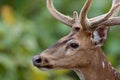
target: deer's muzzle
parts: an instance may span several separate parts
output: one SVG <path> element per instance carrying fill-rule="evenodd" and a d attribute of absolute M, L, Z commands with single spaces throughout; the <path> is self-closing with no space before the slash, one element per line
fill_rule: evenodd
<path fill-rule="evenodd" d="M 47 69 L 52 69 L 54 67 L 48 63 L 50 62 L 45 58 L 44 58 L 39 55 L 38 55 L 34 57 L 33 56 L 32 62 L 33 60 L 33 65 L 40 69 L 44 68 Z"/>

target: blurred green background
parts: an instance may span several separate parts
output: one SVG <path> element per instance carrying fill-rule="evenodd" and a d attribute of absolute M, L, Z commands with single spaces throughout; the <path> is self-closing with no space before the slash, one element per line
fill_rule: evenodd
<path fill-rule="evenodd" d="M 0 80 L 79 80 L 79 79 L 74 72 L 67 70 L 60 70 L 44 71 L 46 72 L 40 71 L 32 65 L 32 57 L 37 54 L 38 54 L 42 51 L 65 35 L 69 33 L 70 29 L 66 26 L 62 24 L 51 16 L 48 11 L 46 7 L 46 0 L 0 0 Z M 105 52 L 107 57 L 111 62 L 114 67 L 119 71 L 120 71 L 120 26 L 116 26 L 118 27 L 112 27 L 109 33 L 106 43 L 103 48 L 104 52 Z M 83 5 L 85 1 L 86 0 L 54 0 L 55 7 L 61 12 L 72 17 L 72 14 L 74 10 L 78 11 L 79 12 Z M 91 17 L 99 16 L 98 15 L 106 13 L 109 9 L 111 5 L 112 0 L 93 0 L 93 3 L 88 15 L 89 19 Z"/>

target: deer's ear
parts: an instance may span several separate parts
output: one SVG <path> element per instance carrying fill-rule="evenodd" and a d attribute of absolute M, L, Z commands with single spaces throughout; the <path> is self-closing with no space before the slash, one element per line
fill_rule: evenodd
<path fill-rule="evenodd" d="M 92 43 L 97 46 L 101 46 L 99 47 L 103 46 L 106 40 L 108 34 L 109 28 L 107 27 L 100 27 L 96 29 L 92 34 L 92 38 L 90 39 L 92 39 Z"/>

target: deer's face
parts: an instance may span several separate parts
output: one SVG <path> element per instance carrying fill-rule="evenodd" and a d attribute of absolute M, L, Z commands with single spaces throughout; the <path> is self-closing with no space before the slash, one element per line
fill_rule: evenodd
<path fill-rule="evenodd" d="M 91 58 L 92 56 L 89 51 L 90 51 L 91 48 L 92 50 L 91 38 L 90 40 L 91 36 L 91 33 L 89 32 L 84 32 L 81 30 L 77 28 L 73 28 L 71 32 L 68 36 L 66 36 L 61 39 L 56 43 L 44 51 L 40 54 L 34 57 L 33 59 L 34 65 L 41 69 L 73 69 L 73 68 L 75 69 L 79 67 L 84 67 L 88 65 L 89 63 L 90 65 Z"/>
<path fill-rule="evenodd" d="M 33 60 L 33 64 L 39 68 L 42 69 L 74 69 L 82 67 L 84 67 L 90 64 L 92 59 L 93 59 L 96 46 L 97 46 L 101 47 L 104 43 L 106 39 L 108 30 L 109 30 L 109 26 L 120 24 L 120 20 L 119 18 L 115 18 L 113 17 L 114 15 L 115 17 L 119 10 L 117 10 L 120 5 L 120 4 L 119 4 L 115 6 L 113 5 L 109 12 L 105 14 L 94 18 L 88 19 L 87 16 L 88 11 L 92 2 L 92 0 L 86 0 L 86 2 L 80 13 L 80 17 L 76 11 L 74 11 L 73 16 L 73 18 L 72 18 L 61 13 L 56 10 L 53 5 L 52 0 L 47 0 L 47 7 L 49 11 L 52 15 L 54 17 L 61 22 L 67 25 L 71 28 L 71 30 L 70 34 L 66 36 L 61 39 L 55 44 L 44 51 L 40 54 L 34 57 Z M 118 1 L 114 2 L 117 3 L 117 2 Z"/>

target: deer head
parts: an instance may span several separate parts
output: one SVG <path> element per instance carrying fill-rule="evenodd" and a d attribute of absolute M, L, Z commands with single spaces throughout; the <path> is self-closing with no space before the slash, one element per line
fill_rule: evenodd
<path fill-rule="evenodd" d="M 73 13 L 73 18 L 72 18 L 61 13 L 56 10 L 53 5 L 52 0 L 47 0 L 47 7 L 49 11 L 52 15 L 54 17 L 58 20 L 64 24 L 69 26 L 71 28 L 71 32 L 66 36 L 62 38 L 57 42 L 53 45 L 44 51 L 39 55 L 38 55 L 33 58 L 33 64 L 40 69 L 70 69 L 74 70 L 86 68 L 91 65 L 94 65 L 95 59 L 99 60 L 100 59 L 103 58 L 105 58 L 101 51 L 102 50 L 100 50 L 106 39 L 109 28 L 111 26 L 120 24 L 120 19 L 119 17 L 115 17 L 118 13 L 120 4 L 120 0 L 113 0 L 113 3 L 111 8 L 109 12 L 107 13 L 94 18 L 89 19 L 87 18 L 87 14 L 89 10 L 92 0 L 86 0 L 86 2 L 80 13 L 80 16 L 75 10 Z M 107 61 L 101 65 L 104 66 L 104 65 Z M 99 56 L 103 56 L 98 59 Z M 97 79 L 93 79 L 94 80 L 99 80 Z M 91 79 L 89 79 L 89 80 L 93 80 Z"/>

